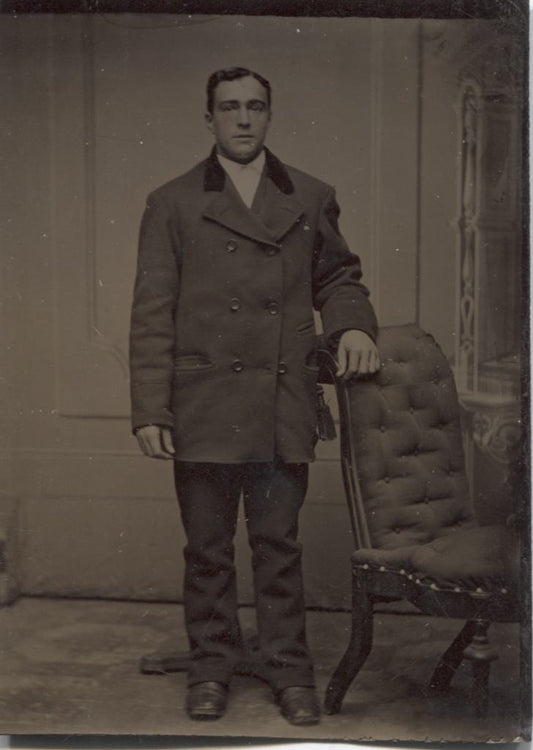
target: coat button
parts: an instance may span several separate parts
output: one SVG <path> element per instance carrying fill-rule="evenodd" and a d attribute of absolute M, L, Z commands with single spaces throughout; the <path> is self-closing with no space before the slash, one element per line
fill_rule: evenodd
<path fill-rule="evenodd" d="M 232 298 L 230 304 L 230 308 L 232 311 L 236 311 L 240 310 L 241 306 L 241 301 L 237 298 Z"/>
<path fill-rule="evenodd" d="M 236 360 L 231 364 L 232 369 L 236 372 L 240 372 L 242 371 L 244 366 L 243 364 L 240 360 Z"/>
<path fill-rule="evenodd" d="M 226 250 L 229 252 L 235 252 L 238 246 L 238 244 L 234 239 L 230 240 L 226 243 Z"/>
<path fill-rule="evenodd" d="M 279 307 L 277 302 L 273 301 L 272 301 L 268 303 L 267 308 L 270 314 L 273 315 L 277 315 L 279 311 Z"/>
<path fill-rule="evenodd" d="M 286 374 L 288 370 L 287 364 L 283 362 L 279 362 L 277 371 L 279 375 L 280 374 Z"/>

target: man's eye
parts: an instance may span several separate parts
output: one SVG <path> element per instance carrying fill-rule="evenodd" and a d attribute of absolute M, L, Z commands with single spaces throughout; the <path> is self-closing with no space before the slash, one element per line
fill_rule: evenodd
<path fill-rule="evenodd" d="M 221 111 L 229 111 L 233 110 L 237 108 L 237 104 L 230 102 L 226 102 L 228 103 L 222 103 L 220 106 Z"/>
<path fill-rule="evenodd" d="M 249 104 L 249 109 L 253 110 L 254 111 L 264 111 L 265 109 L 265 105 L 263 102 L 259 101 L 254 101 Z"/>

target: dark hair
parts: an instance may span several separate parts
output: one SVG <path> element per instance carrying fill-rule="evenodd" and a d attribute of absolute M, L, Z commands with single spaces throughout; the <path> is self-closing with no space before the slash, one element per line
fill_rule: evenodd
<path fill-rule="evenodd" d="M 265 89 L 267 93 L 267 100 L 269 108 L 271 104 L 271 87 L 269 81 L 260 75 L 246 68 L 240 67 L 231 67 L 214 72 L 208 79 L 207 88 L 207 111 L 212 114 L 214 103 L 214 92 L 219 83 L 226 81 L 231 81 L 250 76 L 256 79 Z"/>

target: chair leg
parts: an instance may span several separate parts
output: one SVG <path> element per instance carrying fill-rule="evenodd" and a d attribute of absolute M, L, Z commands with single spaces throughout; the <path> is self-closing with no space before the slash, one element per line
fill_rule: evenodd
<path fill-rule="evenodd" d="M 372 648 L 373 628 L 373 605 L 369 596 L 356 589 L 354 584 L 352 596 L 352 620 L 350 640 L 344 655 L 331 678 L 326 690 L 324 710 L 327 715 L 337 714 L 341 709 L 344 697 L 351 683 L 365 662 Z"/>
<path fill-rule="evenodd" d="M 472 662 L 473 680 L 473 687 L 472 700 L 476 717 L 480 718 L 487 715 L 489 695 L 489 685 L 490 663 L 499 657 L 491 645 L 487 636 L 487 632 L 490 625 L 489 621 L 480 619 L 474 621 L 475 631 L 471 644 L 465 649 L 464 656 Z"/>
<path fill-rule="evenodd" d="M 474 636 L 476 629 L 476 625 L 474 621 L 468 621 L 441 658 L 434 671 L 429 686 L 431 691 L 436 692 L 441 692 L 449 688 L 451 682 L 456 671 L 463 659 L 465 648 L 469 646 Z"/>

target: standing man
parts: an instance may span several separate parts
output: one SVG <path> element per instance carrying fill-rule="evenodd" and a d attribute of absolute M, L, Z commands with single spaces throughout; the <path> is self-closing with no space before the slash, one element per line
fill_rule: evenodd
<path fill-rule="evenodd" d="M 308 463 L 313 460 L 316 437 L 316 380 L 314 308 L 320 311 L 326 338 L 338 348 L 339 376 L 373 373 L 378 367 L 375 316 L 361 279 L 360 259 L 350 253 L 337 228 L 338 209 L 333 188 L 281 162 L 263 146 L 271 118 L 271 86 L 265 78 L 243 67 L 216 71 L 208 80 L 206 123 L 216 142 L 208 159 L 150 194 L 143 216 L 132 314 L 130 355 L 133 428 L 145 456 L 173 460 L 176 490 L 186 536 L 184 602 L 192 665 L 188 677 L 187 712 L 192 719 L 217 719 L 225 713 L 230 679 L 243 644 L 238 620 L 233 541 L 241 492 L 252 554 L 258 631 L 264 673 L 288 722 L 299 725 L 318 723 L 320 715 L 311 659 L 306 640 L 300 545 L 297 540 L 298 517 L 307 489 Z"/>

